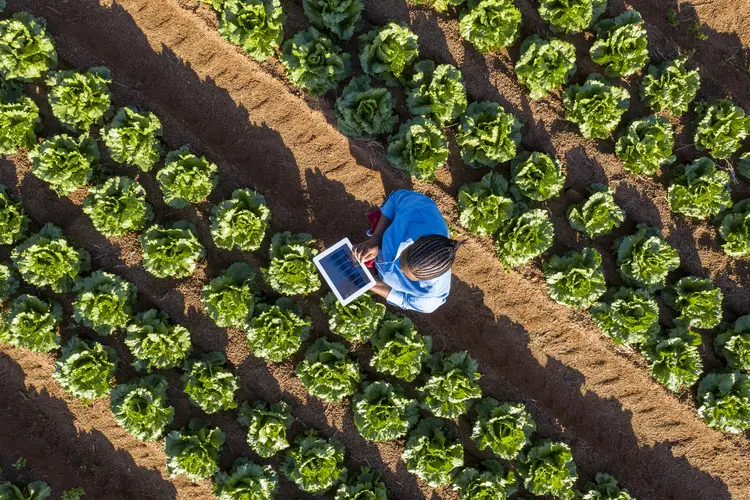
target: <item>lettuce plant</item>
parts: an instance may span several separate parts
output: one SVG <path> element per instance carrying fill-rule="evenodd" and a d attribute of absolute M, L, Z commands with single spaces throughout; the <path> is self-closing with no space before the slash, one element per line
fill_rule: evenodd
<path fill-rule="evenodd" d="M 404 316 L 388 315 L 384 320 L 375 334 L 370 341 L 373 353 L 370 363 L 373 368 L 379 372 L 388 374 L 408 382 L 413 382 L 421 372 L 423 363 L 429 356 L 432 344 L 431 337 L 419 335 L 412 322 Z"/>
<path fill-rule="evenodd" d="M 362 0 L 303 0 L 303 4 L 304 12 L 311 24 L 321 29 L 326 29 L 342 40 L 349 40 L 354 34 L 362 29 L 363 22 L 362 15 L 364 9 Z"/>
<path fill-rule="evenodd" d="M 475 47 L 479 52 L 484 53 L 496 51 L 514 44 L 519 37 L 522 18 L 521 13 L 512 0 L 469 0 L 468 7 L 460 16 L 460 35 Z"/>
<path fill-rule="evenodd" d="M 283 40 L 283 22 L 284 16 L 279 0 L 225 0 L 219 30 L 220 35 L 227 41 L 240 47 L 250 56 L 259 61 L 263 61 L 272 56 Z"/>
<path fill-rule="evenodd" d="M 700 87 L 700 69 L 688 70 L 685 66 L 688 58 L 684 57 L 656 65 L 649 65 L 648 70 L 641 83 L 640 90 L 641 100 L 655 112 L 665 111 L 675 116 L 679 116 L 687 112 L 689 106 L 694 100 Z"/>
<path fill-rule="evenodd" d="M 216 247 L 232 250 L 254 251 L 259 249 L 264 237 L 271 214 L 264 196 L 250 189 L 236 189 L 230 199 L 225 200 L 213 208 L 211 216 L 211 234 Z"/>
<path fill-rule="evenodd" d="M 137 232 L 142 230 L 153 217 L 153 209 L 146 199 L 145 189 L 134 179 L 127 177 L 112 177 L 100 185 L 89 189 L 89 195 L 84 199 L 83 210 L 90 218 L 95 228 L 106 237 L 116 237 L 123 236 L 129 232 Z"/>
<path fill-rule="evenodd" d="M 48 100 L 51 106 L 53 114 L 64 126 L 74 130 L 88 131 L 91 127 L 100 123 L 111 107 L 111 93 L 109 89 L 111 78 L 109 70 L 104 67 L 91 67 L 85 73 L 72 70 L 64 71 L 57 71 L 50 73 L 47 79 L 48 93 Z"/>
<path fill-rule="evenodd" d="M 90 254 L 85 250 L 74 247 L 64 235 L 60 228 L 48 222 L 39 232 L 32 235 L 12 250 L 11 257 L 14 265 L 25 282 L 31 285 L 41 287 L 50 287 L 54 292 L 59 293 L 71 291 L 77 277 L 90 269 Z"/>
<path fill-rule="evenodd" d="M 697 412 L 707 423 L 711 427 L 721 431 L 736 434 L 740 434 L 750 429 L 750 376 L 735 371 L 726 373 L 711 373 L 705 376 L 701 381 L 698 388 L 697 398 L 700 405 Z"/>
<path fill-rule="evenodd" d="M 681 324 L 709 330 L 719 325 L 722 319 L 723 313 L 722 309 L 723 293 L 714 283 L 711 279 L 692 276 L 680 279 L 672 286 L 667 288 L 662 292 L 662 296 L 668 305 L 680 313 L 677 321 Z"/>
<path fill-rule="evenodd" d="M 37 105 L 28 97 L 22 96 L 9 102 L 4 99 L 0 100 L 0 155 L 13 154 L 22 148 L 28 150 L 32 149 L 37 143 L 36 133 L 41 127 L 41 122 Z"/>
<path fill-rule="evenodd" d="M 562 40 L 554 39 L 546 40 L 537 35 L 534 35 L 525 39 L 521 46 L 519 59 L 515 66 L 515 71 L 519 82 L 526 86 L 529 91 L 531 98 L 535 100 L 543 98 L 550 92 L 566 84 L 568 80 L 576 71 L 576 58 L 575 47 L 570 43 Z"/>
<path fill-rule="evenodd" d="M 55 372 L 51 375 L 60 385 L 63 389 L 80 399 L 85 401 L 108 396 L 110 391 L 110 381 L 114 376 L 119 358 L 114 348 L 95 342 L 88 342 L 74 335 L 62 349 L 62 355 L 55 363 Z"/>
<path fill-rule="evenodd" d="M 588 139 L 604 139 L 608 138 L 620 122 L 622 116 L 628 109 L 630 102 L 629 92 L 623 88 L 611 85 L 600 75 L 593 73 L 588 76 L 583 86 L 575 84 L 568 87 L 563 94 L 563 99 L 566 115 L 566 119 L 578 125 L 583 136 Z"/>
<path fill-rule="evenodd" d="M 742 155 L 739 159 L 735 168 L 736 172 L 743 177 L 748 180 L 750 180 L 750 151 Z"/>
<path fill-rule="evenodd" d="M 364 73 L 372 77 L 381 79 L 389 86 L 394 87 L 405 83 L 406 72 L 419 55 L 418 37 L 407 26 L 391 22 L 386 25 L 374 28 L 369 32 L 359 37 L 360 61 Z"/>
<path fill-rule="evenodd" d="M 523 449 L 531 443 L 530 438 L 536 429 L 536 424 L 524 405 L 519 403 L 500 403 L 493 398 L 489 397 L 480 401 L 476 407 L 477 418 L 474 422 L 471 436 L 479 450 L 488 450 L 506 460 L 514 460 Z"/>
<path fill-rule="evenodd" d="M 269 465 L 261 466 L 243 457 L 239 457 L 234 463 L 229 473 L 220 471 L 215 475 L 213 493 L 219 500 L 233 500 L 242 499 L 273 500 L 278 492 L 279 488 L 279 481 L 277 472 Z"/>
<path fill-rule="evenodd" d="M 518 489 L 518 482 L 513 471 L 506 472 L 500 462 L 495 460 L 483 460 L 479 468 L 465 467 L 453 477 L 453 488 L 458 491 L 461 500 L 488 499 L 505 500 L 514 494 Z"/>
<path fill-rule="evenodd" d="M 738 258 L 750 256 L 750 198 L 741 201 L 735 204 L 733 208 L 722 216 L 719 232 L 724 242 L 722 246 L 724 250 L 729 256 Z"/>
<path fill-rule="evenodd" d="M 11 500 L 48 500 L 52 494 L 52 490 L 46 482 L 42 481 L 34 481 L 21 488 L 10 482 L 0 482 L 0 498 Z"/>
<path fill-rule="evenodd" d="M 335 500 L 388 500 L 388 495 L 386 487 L 381 478 L 381 473 L 368 467 L 361 467 L 359 473 L 350 477 L 346 484 L 340 485 L 336 493 Z"/>
<path fill-rule="evenodd" d="M 717 354 L 721 355 L 727 360 L 727 364 L 734 369 L 746 372 L 750 372 L 750 315 L 746 315 L 737 319 L 733 325 L 724 327 L 722 332 L 715 337 L 714 342 L 714 348 Z"/>
<path fill-rule="evenodd" d="M 642 345 L 642 352 L 650 364 L 650 371 L 652 376 L 671 391 L 678 392 L 682 389 L 691 387 L 698 381 L 703 371 L 703 364 L 698 348 L 701 343 L 701 336 L 684 328 L 679 327 L 667 332 L 653 335 Z"/>
<path fill-rule="evenodd" d="M 420 115 L 430 118 L 440 125 L 445 125 L 453 122 L 466 111 L 468 103 L 464 80 L 461 71 L 451 64 L 443 64 L 437 65 L 431 60 L 422 60 L 414 66 L 414 74 L 408 83 L 407 94 L 407 105 L 410 112 L 415 115 Z"/>
<path fill-rule="evenodd" d="M 218 182 L 217 165 L 211 162 L 204 157 L 199 157 L 190 152 L 188 146 L 184 146 L 179 149 L 168 153 L 165 160 L 165 166 L 157 173 L 156 177 L 163 195 L 164 202 L 176 209 L 184 208 L 192 204 L 197 204 L 206 199 Z"/>
<path fill-rule="evenodd" d="M 108 149 L 111 159 L 118 163 L 137 166 L 143 171 L 149 171 L 162 156 L 162 146 L 159 139 L 162 135 L 162 124 L 154 113 L 141 113 L 130 107 L 124 107 L 119 109 L 111 123 L 105 125 L 101 132 L 103 140 Z"/>
<path fill-rule="evenodd" d="M 665 241 L 658 229 L 639 223 L 637 232 L 629 236 L 620 239 L 614 244 L 621 277 L 625 284 L 637 286 L 653 291 L 664 287 L 667 275 L 678 267 L 680 263 L 680 258 L 676 250 Z"/>
<path fill-rule="evenodd" d="M 287 40 L 282 47 L 281 61 L 286 70 L 287 76 L 290 82 L 297 86 L 307 90 L 314 96 L 321 96 L 336 88 L 341 81 L 351 74 L 351 56 L 344 52 L 327 37 L 312 27 L 307 30 L 299 32 L 291 39 Z"/>
<path fill-rule="evenodd" d="M 491 172 L 482 177 L 481 181 L 464 185 L 460 188 L 457 199 L 460 212 L 459 223 L 473 233 L 481 235 L 491 235 L 497 232 L 513 215 L 514 203 L 508 194 L 508 183 L 501 173 Z"/>
<path fill-rule="evenodd" d="M 149 273 L 158 278 L 184 278 L 191 275 L 195 270 L 199 261 L 205 256 L 205 250 L 197 238 L 195 227 L 185 221 L 178 221 L 170 226 L 154 225 L 141 235 L 141 244 L 143 256 L 143 266 Z"/>
<path fill-rule="evenodd" d="M 415 429 L 410 432 L 402 458 L 406 465 L 407 470 L 435 488 L 449 483 L 451 479 L 451 472 L 456 468 L 464 466 L 464 450 L 460 443 L 447 431 L 445 421 L 434 417 L 422 419 Z"/>
<path fill-rule="evenodd" d="M 565 443 L 546 440 L 541 440 L 526 452 L 522 452 L 519 456 L 517 467 L 526 489 L 534 495 L 540 496 L 551 495 L 563 500 L 571 500 L 576 497 L 573 489 L 577 476 L 576 467 L 569 446 Z"/>
<path fill-rule="evenodd" d="M 640 13 L 634 10 L 627 10 L 613 19 L 604 19 L 598 22 L 595 26 L 597 37 L 590 50 L 591 60 L 600 65 L 606 65 L 605 74 L 609 78 L 627 77 L 637 73 L 649 62 L 648 43 L 647 33 Z"/>
<path fill-rule="evenodd" d="M 514 114 L 505 112 L 499 104 L 491 101 L 478 101 L 470 104 L 461 119 L 460 126 L 456 134 L 456 140 L 460 148 L 462 160 L 468 165 L 474 168 L 488 167 L 493 168 L 499 164 L 513 159 L 517 153 L 517 149 L 521 142 L 521 133 L 523 125 Z"/>
<path fill-rule="evenodd" d="M 73 304 L 74 317 L 77 322 L 95 331 L 100 335 L 108 335 L 116 331 L 125 329 L 132 318 L 132 310 L 136 297 L 137 287 L 116 275 L 99 270 L 76 283 L 77 296 Z"/>
<path fill-rule="evenodd" d="M 452 353 L 434 353 L 427 361 L 428 374 L 426 382 L 419 389 L 424 408 L 438 417 L 453 419 L 465 414 L 474 401 L 482 397 L 482 392 L 478 382 L 480 375 L 477 362 L 469 356 L 467 351 Z"/>
<path fill-rule="evenodd" d="M 544 153 L 536 152 L 524 152 L 511 163 L 511 177 L 515 186 L 523 196 L 535 201 L 544 201 L 559 195 L 565 183 L 565 176 L 558 160 Z"/>
<path fill-rule="evenodd" d="M 594 24 L 605 11 L 607 7 L 607 0 L 541 0 L 539 8 L 539 12 L 542 19 L 549 23 L 553 32 L 578 33 L 586 30 Z"/>
<path fill-rule="evenodd" d="M 732 156 L 740 147 L 743 141 L 750 133 L 750 118 L 743 109 L 727 99 L 718 99 L 709 103 L 701 102 L 696 104 L 695 111 L 697 118 L 694 124 L 694 142 L 697 150 L 702 151 L 707 150 L 711 156 L 717 159 L 726 159 Z"/>
<path fill-rule="evenodd" d="M 303 233 L 293 235 L 287 231 L 273 236 L 270 251 L 270 262 L 268 268 L 260 269 L 265 280 L 272 289 L 278 293 L 285 295 L 306 295 L 317 291 L 321 285 L 317 270 L 313 262 L 313 257 L 318 253 L 312 246 L 313 241 L 311 235 Z"/>
<path fill-rule="evenodd" d="M 597 302 L 607 289 L 602 266 L 602 257 L 596 249 L 585 248 L 580 252 L 572 251 L 562 256 L 554 255 L 542 265 L 547 284 L 548 292 L 553 300 L 561 304 L 576 308 L 587 309 Z"/>
<path fill-rule="evenodd" d="M 99 158 L 99 151 L 96 142 L 87 135 L 81 135 L 77 140 L 65 135 L 60 135 L 47 139 L 29 153 L 29 158 L 32 162 L 32 172 L 35 176 L 48 183 L 53 190 L 61 197 L 70 194 L 80 186 L 87 184 L 93 173 L 94 167 Z"/>
<path fill-rule="evenodd" d="M 0 183 L 0 245 L 10 245 L 21 240 L 27 236 L 27 232 L 29 219 L 25 212 L 21 197 L 14 194 L 4 185 Z"/>
<path fill-rule="evenodd" d="M 172 423 L 174 416 L 174 408 L 168 404 L 167 392 L 168 388 L 168 383 L 166 379 L 158 375 L 149 375 L 124 384 L 117 385 L 111 392 L 111 410 L 115 420 L 130 434 L 141 441 L 153 441 L 161 438 L 168 426 Z"/>
<path fill-rule="evenodd" d="M 602 473 L 596 473 L 596 482 L 588 482 L 585 487 L 584 491 L 580 492 L 580 500 L 635 500 L 626 489 L 622 489 L 618 486 L 618 482 L 615 478 L 608 474 Z"/>
<path fill-rule="evenodd" d="M 58 328 L 62 320 L 62 307 L 56 302 L 43 300 L 33 295 L 21 295 L 14 300 L 8 315 L 0 314 L 0 319 L 3 323 L 0 327 L 0 340 L 16 347 L 28 349 L 37 352 L 49 352 L 56 349 L 60 346 L 60 337 Z"/>
<path fill-rule="evenodd" d="M 227 435 L 217 427 L 212 427 L 208 424 L 197 419 L 192 419 L 186 428 L 179 431 L 173 431 L 168 434 L 164 443 L 164 451 L 167 457 L 166 468 L 169 477 L 175 477 L 179 475 L 184 475 L 194 482 L 209 478 L 219 472 L 218 460 Z"/>
<path fill-rule="evenodd" d="M 554 228 L 547 211 L 535 209 L 514 217 L 501 229 L 496 238 L 496 254 L 504 268 L 516 267 L 524 264 L 541 255 L 551 247 L 554 237 Z"/>
<path fill-rule="evenodd" d="M 600 302 L 591 307 L 590 312 L 592 318 L 604 335 L 610 338 L 617 344 L 624 345 L 639 344 L 645 342 L 650 336 L 659 331 L 659 308 L 657 302 L 646 290 L 623 287 L 609 289 Z"/>
<path fill-rule="evenodd" d="M 212 352 L 207 354 L 200 359 L 188 359 L 183 366 L 183 374 L 181 381 L 184 386 L 184 391 L 189 397 L 191 402 L 209 414 L 224 410 L 236 408 L 235 393 L 238 388 L 238 381 L 236 376 L 224 366 L 227 358 L 220 352 Z"/>
<path fill-rule="evenodd" d="M 321 301 L 321 308 L 328 317 L 331 332 L 351 342 L 363 343 L 369 340 L 377 330 L 386 313 L 386 306 L 376 301 L 370 293 L 361 296 L 346 306 L 342 306 L 331 291 Z"/>
<path fill-rule="evenodd" d="M 324 337 L 320 337 L 306 352 L 304 360 L 297 365 L 296 373 L 307 390 L 314 396 L 318 397 L 325 402 L 342 402 L 344 398 L 353 395 L 361 380 L 361 376 L 358 363 L 347 355 L 347 348 L 341 343 L 327 341 Z"/>
<path fill-rule="evenodd" d="M 575 230 L 593 239 L 606 235 L 621 225 L 625 218 L 625 212 L 615 201 L 612 191 L 606 186 L 601 184 L 594 184 L 588 187 L 590 195 L 586 201 L 580 204 L 574 204 L 569 207 L 567 214 L 570 225 Z"/>
<path fill-rule="evenodd" d="M 281 471 L 286 477 L 303 491 L 312 495 L 321 495 L 347 477 L 347 470 L 344 464 L 345 445 L 335 439 L 327 439 L 320 437 L 316 431 L 311 430 L 297 437 L 293 446 L 285 455 L 281 463 Z"/>
<path fill-rule="evenodd" d="M 378 381 L 376 382 L 363 384 L 362 390 L 353 397 L 352 404 L 355 424 L 361 436 L 370 441 L 388 441 L 403 438 L 417 422 L 419 418 L 418 402 L 405 396 L 401 386 L 391 384 L 387 382 Z"/>
<path fill-rule="evenodd" d="M 247 436 L 247 443 L 260 457 L 268 458 L 289 447 L 287 433 L 294 421 L 291 411 L 291 407 L 283 401 L 270 405 L 263 401 L 256 401 L 250 406 L 247 402 L 243 402 L 239 409 L 238 422 L 248 429 Z"/>
<path fill-rule="evenodd" d="M 132 322 L 128 325 L 125 342 L 135 359 L 133 366 L 138 370 L 152 371 L 180 366 L 186 359 L 192 349 L 192 345 L 189 331 L 181 325 L 172 324 L 166 312 L 151 309 L 137 314 Z"/>
<path fill-rule="evenodd" d="M 399 120 L 394 112 L 394 104 L 391 92 L 385 88 L 372 88 L 368 75 L 362 75 L 352 79 L 344 88 L 340 97 L 336 100 L 334 108 L 338 128 L 341 133 L 350 137 L 361 137 L 373 139 L 380 135 L 392 133 Z"/>
<path fill-rule="evenodd" d="M 388 153 L 388 160 L 395 167 L 415 178 L 424 181 L 434 180 L 437 170 L 441 168 L 447 163 L 449 151 L 446 137 L 440 129 L 433 121 L 420 117 L 415 117 L 401 125 L 397 134 L 389 138 Z"/>
<path fill-rule="evenodd" d="M 223 328 L 227 327 L 244 328 L 252 316 L 260 290 L 255 281 L 255 271 L 247 264 L 238 262 L 233 264 L 222 272 L 202 288 L 201 299 L 209 316 L 218 326 Z"/>
<path fill-rule="evenodd" d="M 672 169 L 668 197 L 670 209 L 674 212 L 698 219 L 707 219 L 718 214 L 723 210 L 732 206 L 731 191 L 731 179 L 729 173 L 719 169 L 714 161 L 707 157 L 702 157 L 686 165 L 680 165 Z"/>
<path fill-rule="evenodd" d="M 20 279 L 15 269 L 11 266 L 0 263 L 0 306 L 4 302 L 11 298 L 11 296 L 15 294 L 20 284 Z"/>
<path fill-rule="evenodd" d="M 437 11 L 442 13 L 447 11 L 453 7 L 462 5 L 466 0 L 412 0 L 413 3 L 419 5 L 426 5 Z"/>
<path fill-rule="evenodd" d="M 5 79 L 18 79 L 29 80 L 41 77 L 49 70 L 57 67 L 58 57 L 52 40 L 46 30 L 46 21 L 27 12 L 17 12 L 8 19 L 0 21 L 0 76 Z"/>
<path fill-rule="evenodd" d="M 615 146 L 615 152 L 617 156 L 623 163 L 625 170 L 634 174 L 654 175 L 660 168 L 676 162 L 676 157 L 673 153 L 674 137 L 672 127 L 668 119 L 662 116 L 651 115 L 645 118 L 634 120 L 628 127 L 625 132 L 618 140 Z"/>
<path fill-rule="evenodd" d="M 278 363 L 287 359 L 299 351 L 303 343 L 308 339 L 311 328 L 311 318 L 304 317 L 300 307 L 291 298 L 285 297 L 277 300 L 274 306 L 259 304 L 255 310 L 255 314 L 248 324 L 246 329 L 248 344 L 251 351 L 255 356 Z"/>

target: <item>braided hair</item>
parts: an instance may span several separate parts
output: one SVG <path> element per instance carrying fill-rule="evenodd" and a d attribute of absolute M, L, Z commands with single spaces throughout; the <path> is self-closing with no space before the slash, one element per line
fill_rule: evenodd
<path fill-rule="evenodd" d="M 464 243 L 464 241 L 459 241 L 448 238 L 441 235 L 434 234 L 419 237 L 415 243 L 408 247 L 406 258 L 406 264 L 416 279 L 421 280 L 428 280 L 436 278 L 440 276 L 449 270 L 454 262 L 457 251 Z"/>

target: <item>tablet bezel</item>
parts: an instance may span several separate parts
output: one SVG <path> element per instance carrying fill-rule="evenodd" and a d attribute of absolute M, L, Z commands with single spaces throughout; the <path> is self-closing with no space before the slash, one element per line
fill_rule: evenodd
<path fill-rule="evenodd" d="M 322 275 L 339 302 L 343 305 L 347 305 L 352 302 L 375 286 L 376 282 L 369 270 L 362 262 L 356 261 L 365 274 L 369 281 L 365 286 L 345 299 L 342 298 L 337 288 L 333 285 L 332 281 L 329 277 L 324 268 L 320 263 L 322 259 L 343 246 L 347 246 L 351 251 L 353 247 L 349 239 L 344 238 L 314 257 L 313 261 L 321 275 Z"/>

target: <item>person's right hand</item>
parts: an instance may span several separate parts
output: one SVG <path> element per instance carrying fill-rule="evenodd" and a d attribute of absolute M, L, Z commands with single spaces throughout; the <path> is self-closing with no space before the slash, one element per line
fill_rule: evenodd
<path fill-rule="evenodd" d="M 363 263 L 372 260 L 376 258 L 379 252 L 379 243 L 371 238 L 371 239 L 353 246 L 352 250 L 354 257 L 358 260 Z"/>

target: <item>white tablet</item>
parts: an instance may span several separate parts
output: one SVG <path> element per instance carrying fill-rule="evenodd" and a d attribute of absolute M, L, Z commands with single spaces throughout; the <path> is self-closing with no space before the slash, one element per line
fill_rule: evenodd
<path fill-rule="evenodd" d="M 355 258 L 352 252 L 352 244 L 346 237 L 313 258 L 314 262 L 320 272 L 341 304 L 346 305 L 365 293 L 375 285 L 375 280 L 367 268 Z"/>

